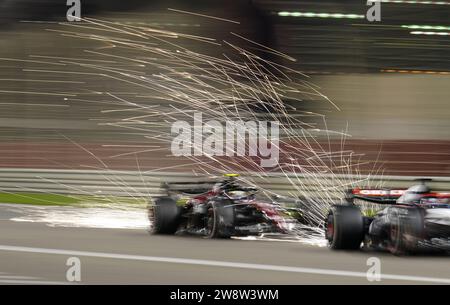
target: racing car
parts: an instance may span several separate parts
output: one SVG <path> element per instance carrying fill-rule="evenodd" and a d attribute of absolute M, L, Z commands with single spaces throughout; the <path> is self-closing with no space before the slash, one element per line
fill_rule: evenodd
<path fill-rule="evenodd" d="M 164 183 L 163 187 L 167 192 L 167 196 L 155 198 L 148 206 L 148 216 L 150 223 L 150 234 L 166 234 L 185 233 L 204 236 L 210 238 L 228 238 L 232 236 L 238 236 L 259 235 L 263 233 L 287 233 L 290 227 L 296 220 L 290 216 L 294 212 L 269 198 L 258 198 L 258 189 L 240 184 L 235 174 L 227 174 L 224 178 L 218 181 L 204 181 L 173 183 Z"/>
<path fill-rule="evenodd" d="M 450 252 L 450 192 L 433 192 L 426 183 L 430 179 L 421 179 L 420 183 L 407 189 L 352 189 L 347 192 L 345 204 L 332 206 L 325 220 L 325 236 L 331 249 L 338 249 L 355 250 L 360 249 L 362 244 L 364 249 L 388 251 L 397 255 L 411 254 L 431 250 Z M 363 202 L 386 206 L 374 215 L 364 216 L 360 208 L 355 202 L 360 200 Z"/>

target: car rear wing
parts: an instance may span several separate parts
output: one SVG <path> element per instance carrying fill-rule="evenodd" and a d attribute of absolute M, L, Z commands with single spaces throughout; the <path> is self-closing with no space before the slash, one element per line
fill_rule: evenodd
<path fill-rule="evenodd" d="M 364 189 L 357 188 L 353 189 L 349 189 L 347 193 L 347 200 L 351 202 L 355 199 L 357 199 L 369 202 L 381 204 L 395 204 L 398 198 L 403 195 L 406 189 Z"/>
<path fill-rule="evenodd" d="M 357 199 L 369 202 L 381 204 L 395 204 L 398 198 L 402 196 L 407 190 L 405 189 L 364 189 L 357 188 L 353 189 L 349 189 L 347 195 L 347 200 L 352 203 L 354 199 Z M 441 191 L 437 192 L 431 192 L 422 194 L 424 199 L 429 198 L 437 198 L 441 199 L 450 198 L 450 192 L 446 191 Z"/>
<path fill-rule="evenodd" d="M 167 191 L 169 193 L 175 192 L 176 193 L 180 193 L 191 194 L 193 195 L 205 193 L 211 190 L 213 187 L 217 182 L 215 181 L 198 181 L 194 182 L 165 182 L 161 184 L 161 187 Z"/>

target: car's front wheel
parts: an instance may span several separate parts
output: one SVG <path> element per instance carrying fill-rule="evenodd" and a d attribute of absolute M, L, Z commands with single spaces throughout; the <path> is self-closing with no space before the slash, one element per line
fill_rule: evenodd
<path fill-rule="evenodd" d="M 424 218 L 420 209 L 412 208 L 394 208 L 390 213 L 391 223 L 389 229 L 389 249 L 392 254 L 397 255 L 414 254 L 418 249 L 418 241 L 423 238 L 424 233 Z"/>
<path fill-rule="evenodd" d="M 232 201 L 226 200 L 222 200 L 220 201 L 215 201 L 208 204 L 206 220 L 206 236 L 209 238 L 227 238 L 231 237 L 234 233 L 235 223 L 235 210 Z"/>

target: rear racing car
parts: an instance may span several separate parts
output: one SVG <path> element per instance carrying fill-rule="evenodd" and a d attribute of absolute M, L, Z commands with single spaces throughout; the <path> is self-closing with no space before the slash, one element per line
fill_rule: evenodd
<path fill-rule="evenodd" d="M 353 250 L 360 249 L 361 245 L 366 249 L 385 250 L 397 255 L 414 253 L 431 250 L 450 252 L 450 192 L 433 192 L 425 183 L 427 179 L 422 179 L 422 183 L 413 186 L 405 190 L 401 189 L 382 190 L 372 189 L 355 189 L 349 190 L 346 205 L 334 205 L 329 212 L 325 220 L 325 232 L 330 248 Z M 377 205 L 388 205 L 373 216 L 364 216 L 359 206 L 354 203 L 359 200 Z"/>
<path fill-rule="evenodd" d="M 206 181 L 171 183 L 162 184 L 168 195 L 155 198 L 148 208 L 148 215 L 150 222 L 150 231 L 154 234 L 166 234 L 185 233 L 205 236 L 211 238 L 228 238 L 232 236 L 257 235 L 264 233 L 287 233 L 290 227 L 298 221 L 290 215 L 295 215 L 295 211 L 283 206 L 279 203 L 262 196 L 258 196 L 258 190 L 253 187 L 246 186 L 238 182 L 236 174 L 227 174 L 225 178 L 217 181 Z"/>

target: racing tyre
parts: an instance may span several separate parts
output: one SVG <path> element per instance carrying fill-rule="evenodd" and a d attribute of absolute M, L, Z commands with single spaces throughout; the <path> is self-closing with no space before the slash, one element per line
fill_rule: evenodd
<path fill-rule="evenodd" d="M 232 201 L 228 200 L 223 200 L 221 201 L 216 201 L 209 204 L 207 212 L 206 224 L 207 234 L 207 238 L 230 238 L 234 234 L 235 220 L 235 210 Z"/>
<path fill-rule="evenodd" d="M 150 234 L 174 234 L 177 230 L 180 223 L 181 215 L 181 207 L 177 206 L 176 201 L 169 197 L 162 197 L 155 200 L 154 204 L 150 204 L 148 208 L 148 216 L 150 223 Z"/>
<path fill-rule="evenodd" d="M 364 221 L 362 213 L 358 207 L 354 206 L 335 205 L 329 212 L 325 221 L 325 235 L 331 249 L 340 250 L 359 250 L 364 237 Z"/>
<path fill-rule="evenodd" d="M 418 251 L 418 241 L 422 239 L 424 234 L 424 218 L 420 209 L 414 208 L 395 208 L 390 212 L 391 222 L 389 230 L 389 251 L 395 255 L 402 255 L 413 254 Z"/>

